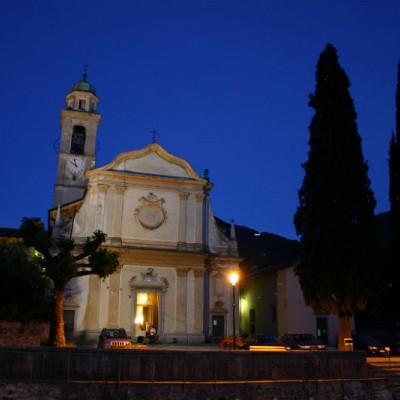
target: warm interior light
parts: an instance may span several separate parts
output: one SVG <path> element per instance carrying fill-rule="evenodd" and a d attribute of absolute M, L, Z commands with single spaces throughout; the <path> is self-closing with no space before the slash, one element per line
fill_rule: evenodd
<path fill-rule="evenodd" d="M 236 272 L 234 272 L 229 275 L 229 279 L 231 283 L 233 286 L 238 282 L 239 276 Z"/>
<path fill-rule="evenodd" d="M 143 306 L 137 306 L 136 311 L 135 323 L 138 324 L 143 324 L 144 320 L 143 311 Z"/>
<path fill-rule="evenodd" d="M 134 322 L 136 323 L 134 324 L 143 324 L 144 320 L 143 315 L 136 317 Z"/>
<path fill-rule="evenodd" d="M 147 304 L 148 300 L 148 296 L 147 293 L 138 293 L 138 304 Z"/>

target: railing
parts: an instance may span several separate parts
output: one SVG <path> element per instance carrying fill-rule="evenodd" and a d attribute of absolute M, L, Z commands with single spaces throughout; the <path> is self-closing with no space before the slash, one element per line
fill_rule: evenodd
<path fill-rule="evenodd" d="M 367 364 L 364 353 L 354 352 L 320 352 L 316 353 L 302 352 L 270 353 L 242 351 L 177 351 L 127 350 L 67 349 L 40 348 L 36 349 L 0 349 L 0 382 L 24 382 L 171 382 L 268 381 L 290 380 L 297 381 L 332 379 L 362 379 L 368 376 Z"/>

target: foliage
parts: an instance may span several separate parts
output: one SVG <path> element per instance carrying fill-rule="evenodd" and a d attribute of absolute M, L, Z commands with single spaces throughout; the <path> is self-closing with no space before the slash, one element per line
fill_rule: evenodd
<path fill-rule="evenodd" d="M 317 65 L 315 94 L 310 95 L 309 106 L 315 110 L 309 129 L 310 133 L 308 161 L 303 164 L 305 174 L 302 186 L 299 191 L 299 205 L 294 217 L 294 221 L 297 233 L 300 237 L 300 261 L 296 270 L 306 303 L 317 313 L 339 314 L 339 319 L 347 318 L 341 322 L 339 338 L 344 332 L 349 335 L 351 318 L 357 310 L 363 309 L 375 289 L 374 269 L 375 241 L 374 209 L 376 204 L 368 176 L 368 167 L 363 157 L 356 119 L 357 115 L 349 91 L 350 82 L 345 72 L 339 64 L 336 49 L 329 43 L 321 54 Z"/>
<path fill-rule="evenodd" d="M 222 339 L 218 345 L 220 348 L 227 349 L 233 349 L 233 342 L 234 344 L 233 336 L 229 336 Z M 244 344 L 244 341 L 242 337 L 240 336 L 236 336 L 236 349 L 242 349 Z"/>
<path fill-rule="evenodd" d="M 400 281 L 400 271 L 399 267 L 400 263 L 400 61 L 398 67 L 397 85 L 396 94 L 396 133 L 392 133 L 389 150 L 389 177 L 390 179 L 389 188 L 390 211 L 392 228 L 392 251 L 391 272 L 394 296 L 397 297 L 397 294 L 400 288 L 399 279 Z"/>
<path fill-rule="evenodd" d="M 52 298 L 53 302 L 53 308 L 50 332 L 49 344 L 56 346 L 65 346 L 63 311 L 64 291 L 68 283 L 74 278 L 89 275 L 97 275 L 101 278 L 105 278 L 116 270 L 119 264 L 118 259 L 118 253 L 99 247 L 105 242 L 106 236 L 103 232 L 97 231 L 81 245 L 76 244 L 73 239 L 60 237 L 52 240 L 39 218 L 23 218 L 20 230 L 20 235 L 26 245 L 33 248 L 42 255 L 39 262 L 44 271 L 45 275 L 52 280 L 53 284 Z"/>
<path fill-rule="evenodd" d="M 20 321 L 24 322 L 32 320 L 43 319 L 49 319 L 50 315 L 50 299 L 47 295 L 50 286 L 50 282 L 40 264 L 40 254 L 20 243 L 0 244 L 0 282 L 2 283 L 0 293 L 0 320 L 15 321 Z"/>

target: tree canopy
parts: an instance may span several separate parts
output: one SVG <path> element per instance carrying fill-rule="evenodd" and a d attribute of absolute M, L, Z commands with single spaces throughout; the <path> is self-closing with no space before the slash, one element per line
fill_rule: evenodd
<path fill-rule="evenodd" d="M 50 287 L 50 282 L 40 264 L 40 254 L 34 250 L 27 248 L 21 243 L 2 243 L 0 246 L 0 280 L 1 284 L 0 297 L 0 320 L 15 321 L 45 320 L 50 318 L 50 300 L 47 294 Z"/>
<path fill-rule="evenodd" d="M 389 198 L 392 223 L 393 243 L 393 262 L 398 265 L 400 261 L 400 184 L 400 61 L 398 67 L 396 97 L 395 96 L 396 104 L 396 131 L 392 133 L 389 150 Z M 397 278 L 399 275 L 397 272 Z"/>
<path fill-rule="evenodd" d="M 359 310 L 364 308 L 370 295 L 374 292 L 374 260 L 375 238 L 374 210 L 376 204 L 368 176 L 368 167 L 363 156 L 360 137 L 356 121 L 357 115 L 349 90 L 350 80 L 339 63 L 336 49 L 329 43 L 321 54 L 317 64 L 315 92 L 310 95 L 309 106 L 315 110 L 309 129 L 310 133 L 308 159 L 303 165 L 305 173 L 302 185 L 299 191 L 299 205 L 294 217 L 294 221 L 297 233 L 300 237 L 300 261 L 296 270 L 306 303 L 317 313 L 337 314 L 340 320 L 339 345 L 344 335 L 349 335 L 351 318 Z"/>
<path fill-rule="evenodd" d="M 64 331 L 63 307 L 64 301 L 64 290 L 71 279 L 89 275 L 96 275 L 100 278 L 105 278 L 116 270 L 119 265 L 118 257 L 118 253 L 109 250 L 100 246 L 105 242 L 106 236 L 102 231 L 95 231 L 91 237 L 86 238 L 85 242 L 81 244 L 77 244 L 73 239 L 61 237 L 53 239 L 45 229 L 39 218 L 23 218 L 20 230 L 20 234 L 26 246 L 30 248 L 33 248 L 41 254 L 39 262 L 46 275 L 53 283 L 52 297 L 53 301 L 53 309 L 50 330 L 49 345 L 62 346 L 66 345 Z"/>

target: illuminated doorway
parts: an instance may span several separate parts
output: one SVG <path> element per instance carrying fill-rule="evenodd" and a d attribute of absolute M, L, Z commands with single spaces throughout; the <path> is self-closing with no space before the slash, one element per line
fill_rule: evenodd
<path fill-rule="evenodd" d="M 134 322 L 135 322 L 135 332 L 141 325 L 147 333 L 148 332 L 153 324 L 158 332 L 159 329 L 159 297 L 158 293 L 152 292 L 140 292 L 136 292 L 136 306 Z"/>

